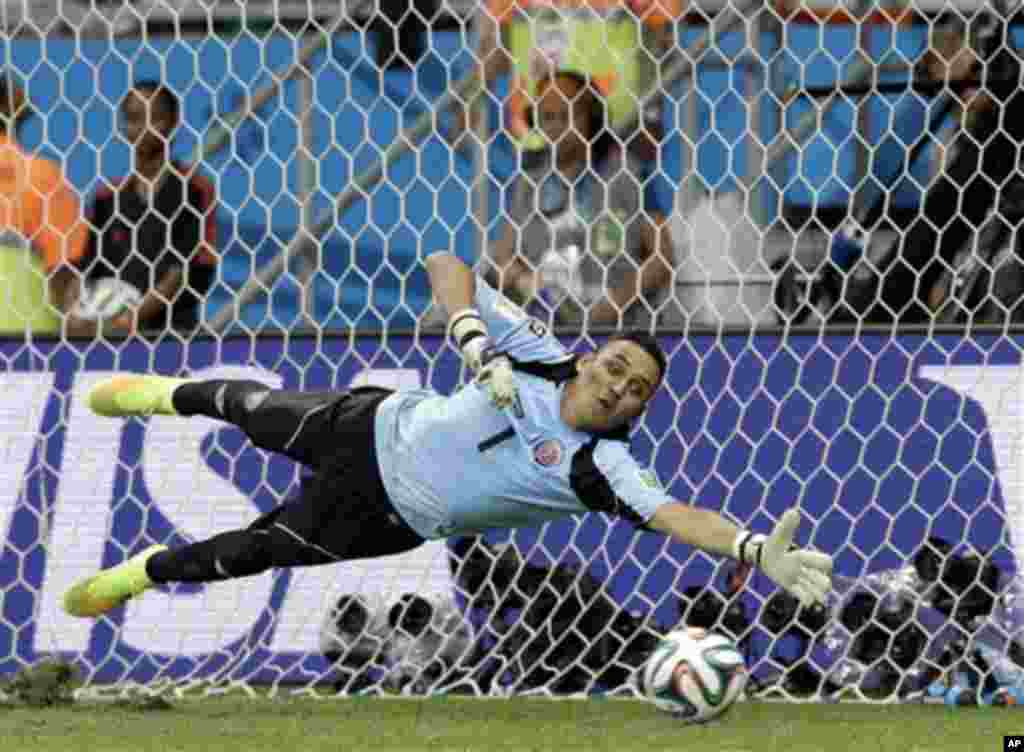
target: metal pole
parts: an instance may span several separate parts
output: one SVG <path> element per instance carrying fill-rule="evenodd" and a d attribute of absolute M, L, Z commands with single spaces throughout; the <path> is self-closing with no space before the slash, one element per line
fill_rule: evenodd
<path fill-rule="evenodd" d="M 198 162 L 215 154 L 229 142 L 231 135 L 240 123 L 252 116 L 278 94 L 284 83 L 305 71 L 307 61 L 327 46 L 341 20 L 340 15 L 329 29 L 325 30 L 299 50 L 295 63 L 279 76 L 272 76 L 272 81 L 237 109 L 221 117 L 224 124 L 215 126 L 207 136 L 203 143 L 197 146 L 190 157 L 190 162 Z"/>
<path fill-rule="evenodd" d="M 473 148 L 473 165 L 474 169 L 473 188 L 473 210 L 477 227 L 477 245 L 476 262 L 485 257 L 488 241 L 488 185 L 489 165 L 487 144 L 489 140 L 489 120 L 485 97 L 480 95 L 481 88 L 467 107 L 471 123 L 476 123 L 475 133 L 476 139 Z M 489 13 L 482 2 L 474 15 L 474 23 L 480 28 L 483 14 Z"/>
<path fill-rule="evenodd" d="M 760 142 L 760 131 L 764 110 L 763 92 L 768 88 L 768 77 L 765 66 L 749 66 L 742 80 L 745 89 L 742 93 L 743 100 L 747 104 L 749 116 L 747 133 L 745 138 L 747 161 L 745 172 L 741 179 L 744 188 L 747 192 L 751 218 L 761 228 L 767 226 L 765 206 L 763 201 L 764 175 L 763 149 Z M 764 53 L 764 12 L 758 14 L 746 27 L 746 49 Z M 763 55 L 759 54 L 759 59 L 764 59 Z"/>
<path fill-rule="evenodd" d="M 352 180 L 352 185 L 340 194 L 333 207 L 325 210 L 319 214 L 307 233 L 299 233 L 273 260 L 269 262 L 244 284 L 231 304 L 223 306 L 208 324 L 213 332 L 222 332 L 229 323 L 235 319 L 240 309 L 262 293 L 269 292 L 271 285 L 285 270 L 291 258 L 304 250 L 307 243 L 323 235 L 335 225 L 336 219 L 367 194 L 383 177 L 386 168 L 413 148 L 415 143 L 434 130 L 436 114 L 448 108 L 457 97 L 464 101 L 478 88 L 477 74 L 473 73 L 465 78 L 435 104 L 433 109 L 423 113 L 412 127 L 404 131 L 383 152 L 375 164 Z"/>
<path fill-rule="evenodd" d="M 781 56 L 774 53 L 782 49 L 784 41 L 782 23 L 775 14 L 762 13 L 760 17 L 763 33 L 761 41 L 764 46 L 770 47 L 770 50 L 762 48 L 762 59 L 767 57 L 769 61 L 764 68 L 764 87 L 767 92 L 777 95 L 778 90 L 780 63 Z M 775 186 L 782 184 L 773 180 L 772 167 L 767 163 L 765 150 L 759 149 L 759 167 L 764 178 L 760 183 L 757 199 L 757 204 L 762 216 L 762 227 L 766 227 L 777 219 L 779 191 Z M 784 110 L 773 95 L 771 103 L 767 105 L 766 122 L 758 124 L 759 132 L 779 133 L 785 126 Z"/>
<path fill-rule="evenodd" d="M 765 160 L 768 168 L 787 156 L 790 151 L 798 147 L 812 133 L 819 129 L 819 120 L 836 101 L 833 94 L 819 108 L 813 108 L 803 116 L 792 130 L 782 132 L 779 139 L 772 143 L 767 150 Z M 860 86 L 872 80 L 874 66 L 862 60 L 859 60 L 852 65 L 849 75 L 841 86 Z"/>
<path fill-rule="evenodd" d="M 911 91 L 931 96 L 940 95 L 946 92 L 962 92 L 966 89 L 984 87 L 995 91 L 1011 93 L 1022 85 L 1021 77 L 1017 76 L 989 76 L 982 79 L 976 78 L 941 80 L 923 80 L 910 77 L 903 81 L 885 82 L 875 83 L 871 81 L 852 83 L 849 79 L 844 82 L 822 86 L 803 87 L 791 86 L 784 95 L 786 103 L 797 97 L 819 98 L 830 97 L 840 93 L 857 97 L 879 94 L 895 94 Z M 903 66 L 905 72 L 908 67 Z"/>
<path fill-rule="evenodd" d="M 862 201 L 862 188 L 871 171 L 870 154 L 867 144 L 872 124 L 871 108 L 866 100 L 858 99 L 854 104 L 856 116 L 855 120 L 856 132 L 860 137 L 855 140 L 855 164 L 854 187 L 850 194 L 849 204 L 855 213 L 859 212 Z M 874 36 L 871 23 L 862 22 L 870 11 L 874 0 L 863 0 L 857 4 L 856 12 L 859 20 L 857 52 L 862 59 L 870 60 L 872 52 L 871 47 Z"/>
<path fill-rule="evenodd" d="M 313 75 L 307 69 L 299 80 L 299 92 L 298 103 L 301 136 L 297 166 L 301 212 L 299 232 L 308 234 L 313 216 L 312 202 L 317 183 L 317 166 L 313 156 L 313 141 L 315 136 L 312 115 L 315 95 Z M 298 275 L 303 324 L 311 328 L 315 326 L 315 299 L 313 287 L 314 277 L 319 266 L 320 246 L 316 243 L 309 243 L 308 252 L 301 255 Z"/>
<path fill-rule="evenodd" d="M 413 149 L 416 143 L 435 129 L 436 113 L 445 112 L 456 99 L 463 102 L 472 101 L 480 89 L 481 85 L 475 72 L 468 75 L 434 104 L 432 109 L 422 114 L 415 123 L 386 148 L 374 165 L 354 179 L 352 185 L 340 194 L 333 207 L 321 213 L 307 235 L 301 232 L 273 259 L 248 280 L 238 292 L 231 303 L 222 307 L 209 322 L 209 330 L 221 332 L 236 319 L 242 308 L 261 294 L 269 293 L 271 286 L 286 269 L 291 258 L 303 251 L 308 241 L 319 237 L 333 227 L 337 218 L 359 200 L 366 197 L 370 189 L 382 179 L 387 167 Z M 696 61 L 720 34 L 725 33 L 743 20 L 745 12 L 762 4 L 763 0 L 750 0 L 716 17 L 703 37 L 687 48 L 677 61 L 671 65 L 662 79 L 663 85 L 667 86 L 692 74 L 696 66 Z M 613 127 L 620 132 L 630 129 L 654 98 L 662 95 L 659 88 L 644 96 L 635 111 L 619 123 L 613 123 Z"/>
<path fill-rule="evenodd" d="M 697 205 L 703 193 L 703 188 L 698 171 L 698 159 L 697 144 L 700 139 L 699 128 L 699 78 L 695 76 L 690 79 L 685 96 L 683 143 L 682 149 L 685 168 L 683 175 L 680 200 L 678 202 L 681 214 L 685 215 Z"/>

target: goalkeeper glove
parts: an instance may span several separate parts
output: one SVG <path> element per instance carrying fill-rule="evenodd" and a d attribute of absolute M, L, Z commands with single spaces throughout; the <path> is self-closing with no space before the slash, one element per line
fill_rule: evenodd
<path fill-rule="evenodd" d="M 832 558 L 826 554 L 793 547 L 793 540 L 800 521 L 799 510 L 789 509 L 782 516 L 769 537 L 744 531 L 739 534 L 734 543 L 734 555 L 739 561 L 757 566 L 775 583 L 794 596 L 806 607 L 819 603 L 824 604 L 828 592 L 831 586 Z"/>
<path fill-rule="evenodd" d="M 449 330 L 467 364 L 473 372 L 477 383 L 484 387 L 492 403 L 500 409 L 512 407 L 518 417 L 522 417 L 523 413 L 510 359 L 505 355 L 497 351 L 488 335 L 486 327 L 478 312 L 474 309 L 467 309 L 453 317 Z"/>

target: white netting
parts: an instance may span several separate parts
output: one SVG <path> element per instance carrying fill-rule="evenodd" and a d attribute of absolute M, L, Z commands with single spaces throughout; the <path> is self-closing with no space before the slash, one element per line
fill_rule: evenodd
<path fill-rule="evenodd" d="M 1024 284 L 1019 255 L 1019 33 L 1006 7 L 870 4 L 595 2 L 563 12 L 544 3 L 492 3 L 492 16 L 468 2 L 280 3 L 151 0 L 75 3 L 0 2 L 6 88 L 0 121 L 25 112 L 15 147 L 0 145 L 1 307 L 3 494 L 0 498 L 0 673 L 9 674 L 51 653 L 76 660 L 90 687 L 268 685 L 414 692 L 624 692 L 658 634 L 682 622 L 729 631 L 742 644 L 753 672 L 752 689 L 780 688 L 790 695 L 910 697 L 944 676 L 984 690 L 1019 684 L 1021 622 L 1014 583 L 1024 504 L 1019 474 L 1023 336 L 1013 329 Z M 155 541 L 179 543 L 243 525 L 287 497 L 297 469 L 248 447 L 239 432 L 204 420 L 101 421 L 90 414 L 81 397 L 108 372 L 121 369 L 253 377 L 294 388 L 337 388 L 353 383 L 456 388 L 460 363 L 442 339 L 420 261 L 434 250 L 453 249 L 584 349 L 620 323 L 656 330 L 671 360 L 670 371 L 633 444 L 677 497 L 710 506 L 762 531 L 797 499 L 806 513 L 800 539 L 836 556 L 838 579 L 828 610 L 801 614 L 761 578 L 599 515 L 533 529 L 430 544 L 410 555 L 153 592 L 95 623 L 66 617 L 59 600 L 70 583 Z M 150 119 L 169 117 L 168 100 L 181 103 L 171 171 L 150 170 L 172 132 L 158 124 L 152 154 L 133 153 L 129 90 L 140 79 L 166 87 L 171 99 L 145 98 Z M 102 278 L 133 284 L 143 302 L 103 291 Z M 79 283 L 96 296 L 74 309 Z"/>

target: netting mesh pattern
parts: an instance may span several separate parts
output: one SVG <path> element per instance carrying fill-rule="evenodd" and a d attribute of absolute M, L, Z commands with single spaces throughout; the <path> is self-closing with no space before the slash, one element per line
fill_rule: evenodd
<path fill-rule="evenodd" d="M 0 494 L 0 674 L 10 674 L 48 654 L 76 660 L 88 686 L 257 687 L 476 694 L 633 692 L 632 679 L 660 634 L 682 623 L 728 632 L 748 656 L 752 692 L 891 700 L 941 692 L 954 675 L 989 700 L 1023 683 L 1016 559 L 1024 510 L 1020 472 L 1021 336 L 1014 327 L 1024 282 L 1018 255 L 1019 30 L 999 7 L 898 5 L 862 14 L 811 4 L 590 3 L 566 12 L 543 4 L 385 4 L 372 19 L 362 10 L 250 3 L 131 2 L 6 6 L 0 121 L 18 124 L 0 146 L 0 310 L 4 494 Z M 582 350 L 600 343 L 608 325 L 655 330 L 670 359 L 668 376 L 633 437 L 634 452 L 677 498 L 708 506 L 763 532 L 795 501 L 804 512 L 800 540 L 836 557 L 836 586 L 825 609 L 802 610 L 758 575 L 600 515 L 428 545 L 408 555 L 155 591 L 94 623 L 66 616 L 59 598 L 75 580 L 157 542 L 179 545 L 247 524 L 287 498 L 299 478 L 295 466 L 250 447 L 238 431 L 205 419 L 105 421 L 89 413 L 83 395 L 115 369 L 250 378 L 291 388 L 339 388 L 361 383 L 454 390 L 465 374 L 443 335 L 420 262 L 438 249 L 453 250 Z"/>

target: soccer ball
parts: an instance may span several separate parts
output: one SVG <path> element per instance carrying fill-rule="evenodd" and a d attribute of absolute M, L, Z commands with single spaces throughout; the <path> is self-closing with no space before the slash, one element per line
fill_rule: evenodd
<path fill-rule="evenodd" d="M 704 722 L 720 716 L 734 703 L 745 687 L 748 676 L 743 657 L 733 640 L 697 627 L 686 627 L 672 631 L 663 637 L 646 661 L 638 677 L 641 692 L 658 708 L 691 723 Z"/>
<path fill-rule="evenodd" d="M 86 285 L 72 312 L 77 317 L 88 320 L 103 320 L 115 317 L 137 306 L 143 298 L 142 293 L 132 285 L 113 277 L 106 277 Z"/>

